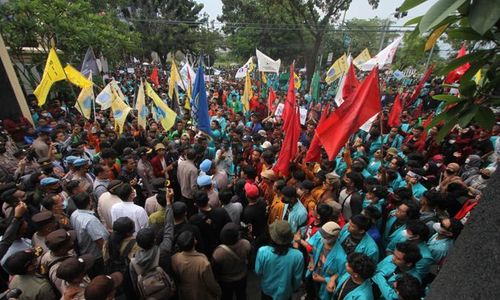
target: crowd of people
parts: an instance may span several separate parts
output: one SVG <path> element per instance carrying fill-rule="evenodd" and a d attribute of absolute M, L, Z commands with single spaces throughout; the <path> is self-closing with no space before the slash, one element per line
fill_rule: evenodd
<path fill-rule="evenodd" d="M 441 143 L 435 140 L 441 124 L 425 129 L 421 122 L 440 105 L 430 96 L 443 91 L 439 80 L 434 78 L 426 85 L 417 101 L 402 112 L 398 127 L 388 127 L 387 119 L 398 84 L 390 79 L 385 79 L 382 100 L 384 110 L 368 131 L 360 130 L 333 161 L 324 152 L 318 162 L 304 162 L 324 105 L 334 99 L 323 89 L 321 99 L 315 104 L 304 91 L 297 92 L 297 102 L 309 111 L 301 132 L 297 155 L 290 163 L 288 176 L 272 171 L 283 141 L 283 119 L 270 110 L 260 82 L 254 82 L 254 95 L 246 112 L 240 100 L 243 92 L 242 83 L 227 81 L 209 84 L 208 94 L 211 135 L 198 131 L 189 113 L 179 114 L 174 127 L 167 131 L 150 115 L 146 128 L 138 127 L 136 113 L 130 113 L 122 134 L 115 133 L 112 113 L 98 110 L 93 120 L 86 120 L 71 107 L 75 97 L 61 95 L 39 108 L 35 100 L 30 103 L 34 126 L 21 116 L 3 120 L 0 141 L 0 185 L 1 217 L 0 265 L 2 290 L 20 289 L 19 299 L 85 299 L 89 300 L 128 299 L 291 299 L 294 294 L 305 299 L 422 299 L 439 270 L 496 168 L 500 156 L 499 125 L 488 131 L 473 124 L 452 130 Z M 129 101 L 133 101 L 138 75 L 117 72 L 108 76 L 117 79 Z M 254 274 L 260 277 L 260 291 L 247 292 L 247 280 Z M 158 92 L 166 101 L 166 81 L 163 77 Z M 285 94 L 279 92 L 274 105 L 285 102 Z"/>

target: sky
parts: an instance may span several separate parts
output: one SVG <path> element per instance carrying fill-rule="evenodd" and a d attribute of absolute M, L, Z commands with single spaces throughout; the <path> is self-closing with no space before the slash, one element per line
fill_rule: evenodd
<path fill-rule="evenodd" d="M 353 0 L 349 9 L 346 15 L 347 19 L 357 18 L 366 19 L 377 17 L 382 18 L 386 18 L 391 14 L 395 12 L 395 8 L 401 5 L 405 0 L 380 0 L 378 8 L 374 10 L 368 3 L 368 0 Z M 211 20 L 215 20 L 217 16 L 222 14 L 222 0 L 196 0 L 196 1 L 204 4 L 203 12 L 206 12 L 209 16 Z M 430 0 L 425 3 L 409 11 L 409 13 L 407 17 L 396 22 L 397 25 L 403 25 L 408 20 L 420 15 L 424 14 L 431 5 L 437 2 L 437 0 Z"/>

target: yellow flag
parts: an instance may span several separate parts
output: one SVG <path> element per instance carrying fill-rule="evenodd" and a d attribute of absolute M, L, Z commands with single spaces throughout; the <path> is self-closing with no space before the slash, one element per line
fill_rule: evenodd
<path fill-rule="evenodd" d="M 447 28 L 449 25 L 449 23 L 447 23 L 434 30 L 429 36 L 426 42 L 424 51 L 428 51 L 429 50 L 434 46 L 438 39 L 443 33 Z"/>
<path fill-rule="evenodd" d="M 261 72 L 262 83 L 265 84 L 267 84 L 267 78 L 265 73 L 263 72 Z"/>
<path fill-rule="evenodd" d="M 172 64 L 170 74 L 169 82 L 168 97 L 171 99 L 173 99 L 174 90 L 178 82 L 181 81 L 181 78 L 174 60 L 172 60 Z"/>
<path fill-rule="evenodd" d="M 111 109 L 113 114 L 115 125 L 115 129 L 120 135 L 123 131 L 124 123 L 125 123 L 127 116 L 131 109 L 118 94 L 114 88 L 111 88 L 111 89 L 113 93 L 113 100 L 111 105 Z"/>
<path fill-rule="evenodd" d="M 168 107 L 156 93 L 148 82 L 146 82 L 146 93 L 153 101 L 155 105 L 154 111 L 157 117 L 160 121 L 165 131 L 170 130 L 175 123 L 177 115 L 173 110 Z"/>
<path fill-rule="evenodd" d="M 294 85 L 296 90 L 299 90 L 301 86 L 301 80 L 299 76 L 294 72 Z"/>
<path fill-rule="evenodd" d="M 250 73 L 248 70 L 245 79 L 244 91 L 242 97 L 241 96 L 241 101 L 243 105 L 245 111 L 249 111 L 249 103 L 251 99 L 253 96 L 252 83 L 251 85 Z"/>
<path fill-rule="evenodd" d="M 73 84 L 81 88 L 85 88 L 90 87 L 94 84 L 89 80 L 83 76 L 80 72 L 70 65 L 69 64 L 63 69 L 66 73 L 67 79 Z"/>
<path fill-rule="evenodd" d="M 146 105 L 145 100 L 144 85 L 142 81 L 141 79 L 141 81 L 137 96 L 136 105 L 135 109 L 137 110 L 138 114 L 138 125 L 143 127 L 141 128 L 145 129 L 146 128 L 147 118 L 149 114 L 149 110 Z"/>
<path fill-rule="evenodd" d="M 358 68 L 371 58 L 369 51 L 366 47 L 353 61 L 353 64 Z"/>
<path fill-rule="evenodd" d="M 90 119 L 91 114 L 92 110 L 92 104 L 94 100 L 94 95 L 92 83 L 92 73 L 89 74 L 89 79 L 84 79 L 91 83 L 91 85 L 83 88 L 82 89 L 76 101 L 74 106 L 86 119 Z"/>
<path fill-rule="evenodd" d="M 33 93 L 38 100 L 38 105 L 41 106 L 45 104 L 47 96 L 53 83 L 65 79 L 66 77 L 65 73 L 54 48 L 51 48 L 49 53 L 41 81 Z"/>
<path fill-rule="evenodd" d="M 191 92 L 192 88 L 191 83 L 192 82 L 188 81 L 188 84 L 184 98 L 185 99 L 184 108 L 188 110 L 191 110 L 191 106 L 190 103 L 192 96 L 191 97 Z"/>
<path fill-rule="evenodd" d="M 478 85 L 480 84 L 482 77 L 482 75 L 481 70 L 477 70 L 479 71 L 474 75 L 473 79 L 476 83 Z"/>
<path fill-rule="evenodd" d="M 341 57 L 334 62 L 327 72 L 325 80 L 327 84 L 331 84 L 332 83 L 341 76 L 347 72 L 348 67 L 346 54 L 344 53 Z"/>

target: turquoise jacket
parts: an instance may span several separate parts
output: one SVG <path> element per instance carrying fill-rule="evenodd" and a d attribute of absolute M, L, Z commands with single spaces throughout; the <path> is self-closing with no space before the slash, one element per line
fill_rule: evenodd
<path fill-rule="evenodd" d="M 298 229 L 306 224 L 307 220 L 307 216 L 308 214 L 306 209 L 300 201 L 299 201 L 295 203 L 295 204 L 292 208 L 288 216 L 288 220 L 287 220 L 291 227 L 293 233 L 296 233 Z M 288 208 L 289 204 L 285 204 L 285 207 L 284 207 L 282 219 L 283 219 L 285 215 Z"/>
<path fill-rule="evenodd" d="M 402 144 L 404 139 L 403 140 L 403 136 L 399 135 L 398 133 L 390 143 L 389 140 L 389 134 L 386 134 L 383 141 L 384 145 L 386 145 L 390 148 L 395 148 L 398 150 L 400 150 Z"/>
<path fill-rule="evenodd" d="M 389 233 L 390 230 L 393 225 L 396 221 L 395 212 L 395 210 L 394 210 L 390 212 L 390 216 L 387 221 L 383 235 L 382 243 L 386 251 L 393 252 L 397 243 L 404 242 L 406 239 L 403 233 L 403 232 L 406 228 L 406 225 L 404 224 L 390 234 Z"/>
<path fill-rule="evenodd" d="M 376 177 L 377 173 L 381 166 L 382 165 L 380 159 L 379 161 L 375 161 L 375 160 L 373 157 L 370 161 L 370 162 L 366 168 L 366 170 L 370 173 L 371 177 Z"/>
<path fill-rule="evenodd" d="M 426 275 L 430 273 L 430 267 L 434 264 L 434 260 L 431 252 L 429 248 L 425 242 L 420 242 L 418 245 L 422 258 L 416 263 L 415 268 L 417 273 L 419 274 L 420 278 L 424 278 Z"/>
<path fill-rule="evenodd" d="M 449 250 L 453 244 L 453 240 L 449 238 L 441 239 L 437 239 L 439 233 L 435 233 L 429 240 L 427 244 L 427 245 L 432 256 L 435 262 L 435 263 L 439 263 L 446 257 Z"/>
<path fill-rule="evenodd" d="M 275 254 L 271 246 L 264 246 L 259 249 L 256 257 L 255 268 L 256 274 L 261 276 L 261 289 L 266 295 L 270 296 L 275 300 L 286 300 L 290 299 L 294 291 L 300 287 L 304 266 L 304 261 L 302 253 L 299 250 L 290 248 L 286 254 L 282 256 Z"/>
<path fill-rule="evenodd" d="M 319 292 L 319 298 L 322 300 L 330 299 L 332 294 L 326 290 L 326 285 L 330 280 L 331 276 L 335 275 L 335 270 L 332 268 L 335 266 L 334 262 L 336 258 L 335 253 L 332 248 L 328 254 L 326 258 L 325 262 L 322 268 L 320 275 L 324 277 L 326 282 L 321 284 Z M 320 232 L 318 231 L 307 241 L 312 247 L 313 249 L 311 253 L 312 259 L 311 263 L 314 267 L 318 263 L 321 253 L 323 249 L 324 245 Z M 308 269 L 306 273 L 306 277 L 312 277 L 312 272 Z"/>
<path fill-rule="evenodd" d="M 419 201 L 420 199 L 427 190 L 423 185 L 418 182 L 416 184 L 412 185 L 412 192 L 414 197 Z"/>
<path fill-rule="evenodd" d="M 402 273 L 395 273 L 397 266 L 393 263 L 392 259 L 393 255 L 389 255 L 378 264 L 375 274 L 372 278 L 372 280 L 378 287 L 381 293 L 381 299 L 392 300 L 400 299 L 394 289 L 394 282 L 400 277 Z M 418 272 L 413 268 L 406 272 L 421 281 Z"/>
<path fill-rule="evenodd" d="M 348 222 L 343 228 L 340 233 L 335 245 L 331 251 L 332 251 L 335 258 L 332 268 L 337 275 L 342 276 L 346 271 L 345 267 L 347 260 L 347 255 L 342 245 L 342 244 L 350 234 L 348 230 Z M 355 253 L 361 253 L 366 255 L 375 263 L 377 263 L 379 258 L 379 250 L 376 242 L 372 239 L 370 235 L 366 233 L 360 242 L 355 249 Z"/>
<path fill-rule="evenodd" d="M 363 282 L 363 283 L 344 296 L 343 300 L 374 300 L 372 289 L 372 281 L 369 279 Z M 350 278 L 350 276 L 347 272 L 343 276 L 339 277 L 334 294 L 334 295 L 339 294 L 341 289 L 344 282 Z"/>
<path fill-rule="evenodd" d="M 376 140 L 371 143 L 369 150 L 369 155 L 371 156 L 378 150 L 382 148 L 382 143 L 383 141 L 382 137 L 379 136 Z"/>

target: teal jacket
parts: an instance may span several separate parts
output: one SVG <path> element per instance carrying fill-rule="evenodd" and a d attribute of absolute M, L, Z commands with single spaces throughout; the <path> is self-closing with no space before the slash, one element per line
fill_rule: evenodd
<path fill-rule="evenodd" d="M 372 282 L 369 278 L 368 280 L 366 280 L 360 285 L 344 296 L 343 300 L 374 300 L 372 289 Z M 339 294 L 341 289 L 344 282 L 350 278 L 350 274 L 346 273 L 340 277 L 337 282 L 336 288 L 333 295 Z"/>
<path fill-rule="evenodd" d="M 332 294 L 326 290 L 326 285 L 330 280 L 331 276 L 335 275 L 335 270 L 332 268 L 335 266 L 334 262 L 336 258 L 335 253 L 332 248 L 328 254 L 326 258 L 325 262 L 322 268 L 320 275 L 324 277 L 326 282 L 320 285 L 319 296 L 320 300 L 325 300 L 330 299 Z M 315 267 L 318 262 L 323 249 L 324 244 L 320 232 L 318 231 L 307 241 L 313 249 L 311 253 L 312 259 L 310 263 Z M 308 269 L 306 273 L 306 277 L 308 278 L 312 276 L 312 272 Z"/>
<path fill-rule="evenodd" d="M 302 253 L 299 250 L 290 248 L 286 254 L 282 256 L 275 254 L 271 246 L 264 246 L 259 249 L 256 257 L 255 268 L 256 274 L 261 276 L 261 289 L 266 295 L 270 296 L 275 300 L 285 300 L 290 299 L 294 291 L 300 287 L 304 266 L 304 261 Z"/>
<path fill-rule="evenodd" d="M 418 182 L 416 184 L 412 185 L 412 192 L 414 197 L 419 201 L 420 199 L 427 190 L 423 185 Z"/>
<path fill-rule="evenodd" d="M 342 244 L 350 234 L 348 230 L 348 224 L 346 224 L 341 231 L 339 236 L 332 250 L 335 259 L 332 267 L 335 273 L 341 276 L 346 272 L 345 266 L 347 261 L 347 255 L 342 245 Z M 360 242 L 355 249 L 355 253 L 361 253 L 366 255 L 375 263 L 377 263 L 379 258 L 379 250 L 376 242 L 372 239 L 370 235 L 366 233 Z"/>
<path fill-rule="evenodd" d="M 383 247 L 387 250 L 385 251 L 393 252 L 397 243 L 404 242 L 406 239 L 404 235 L 403 236 L 403 232 L 406 228 L 406 225 L 404 224 L 389 234 L 389 232 L 391 228 L 396 221 L 395 212 L 395 210 L 394 210 L 390 212 L 390 216 L 387 221 L 386 224 L 382 239 Z"/>
<path fill-rule="evenodd" d="M 375 274 L 372 278 L 372 280 L 378 287 L 381 293 L 381 299 L 392 300 L 400 299 L 394 289 L 394 283 L 403 273 L 395 273 L 397 266 L 393 263 L 392 259 L 393 255 L 389 255 L 378 264 Z M 421 278 L 415 268 L 413 268 L 406 272 L 421 281 Z"/>
<path fill-rule="evenodd" d="M 287 220 L 291 227 L 292 232 L 295 233 L 303 226 L 306 225 L 307 220 L 307 216 L 308 214 L 306 209 L 300 201 L 299 201 L 294 204 L 288 216 L 288 220 Z M 285 204 L 283 212 L 283 217 L 284 217 L 288 208 L 289 204 Z"/>
<path fill-rule="evenodd" d="M 395 148 L 398 150 L 400 150 L 402 144 L 404 139 L 403 140 L 403 136 L 399 135 L 398 133 L 390 143 L 389 140 L 389 134 L 386 134 L 384 138 L 384 145 L 386 145 L 390 148 Z"/>
<path fill-rule="evenodd" d="M 426 275 L 430 273 L 430 269 L 433 264 L 434 264 L 434 260 L 431 252 L 429 248 L 425 242 L 421 242 L 417 245 L 420 251 L 422 258 L 416 263 L 415 268 L 420 278 L 424 278 Z"/>
<path fill-rule="evenodd" d="M 436 263 L 438 264 L 446 257 L 449 250 L 453 244 L 453 240 L 449 238 L 441 239 L 437 239 L 439 233 L 435 233 L 429 240 L 427 244 L 430 251 L 435 262 Z"/>

